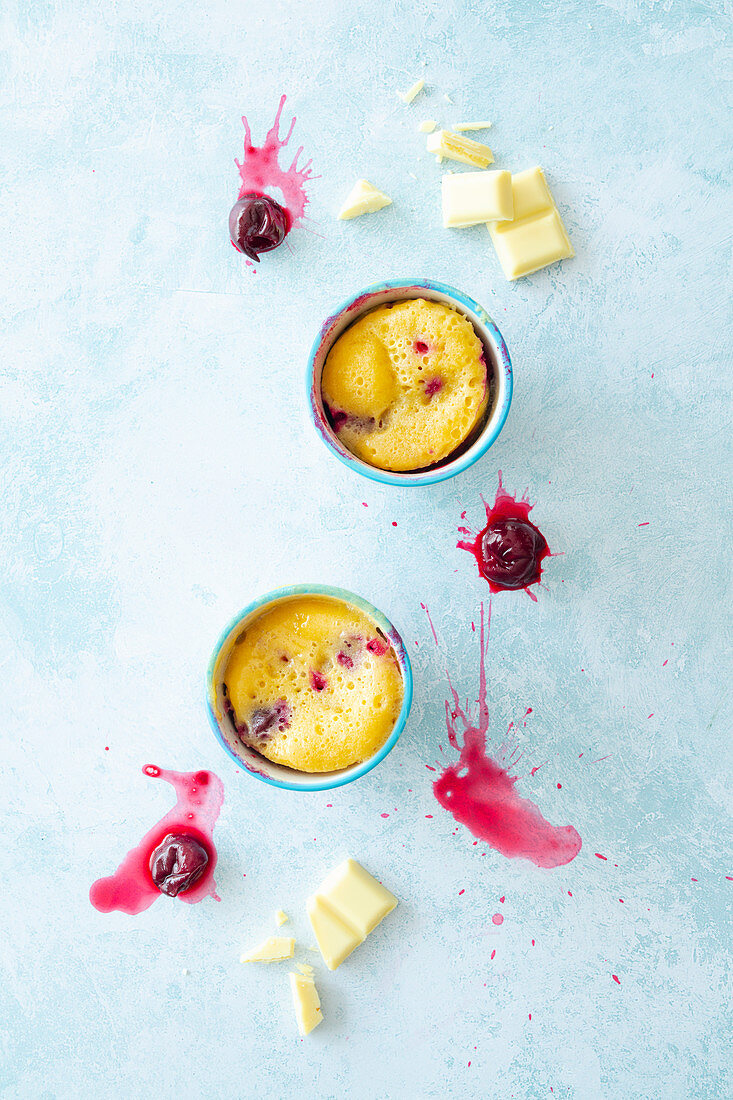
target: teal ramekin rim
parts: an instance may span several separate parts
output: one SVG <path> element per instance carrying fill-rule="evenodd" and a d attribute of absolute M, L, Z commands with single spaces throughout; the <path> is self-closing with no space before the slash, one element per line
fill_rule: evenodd
<path fill-rule="evenodd" d="M 411 280 L 390 280 L 370 285 L 342 303 L 323 323 L 311 347 L 306 374 L 307 394 L 311 418 L 322 441 L 341 463 L 372 481 L 400 487 L 435 484 L 449 479 L 465 471 L 482 458 L 497 439 L 506 421 L 513 396 L 513 372 L 508 349 L 499 329 L 483 307 L 467 295 L 448 284 L 423 278 Z M 478 436 L 481 444 L 475 451 L 473 446 L 453 461 L 448 460 L 433 470 L 415 473 L 405 472 L 399 473 L 378 469 L 360 460 L 343 447 L 337 446 L 332 430 L 318 408 L 315 369 L 316 356 L 335 325 L 343 314 L 374 295 L 413 287 L 417 290 L 429 290 L 445 296 L 478 316 L 482 324 L 490 334 L 498 354 L 497 369 L 503 374 L 505 385 L 504 398 L 500 407 L 490 416 L 491 430 Z"/>
<path fill-rule="evenodd" d="M 206 677 L 206 709 L 210 724 L 217 740 L 226 753 L 237 765 L 251 776 L 268 785 L 283 789 L 305 792 L 325 791 L 347 785 L 366 774 L 379 764 L 393 748 L 405 727 L 410 712 L 413 695 L 413 677 L 410 659 L 402 638 L 396 628 L 379 609 L 357 594 L 334 586 L 301 584 L 283 587 L 269 592 L 255 599 L 237 615 L 233 617 L 219 637 L 209 662 Z M 371 617 L 390 640 L 399 664 L 403 680 L 403 700 L 399 715 L 387 740 L 375 754 L 343 778 L 334 778 L 306 786 L 274 778 L 249 767 L 244 759 L 236 755 L 224 737 L 214 711 L 214 673 L 222 648 L 236 627 L 254 612 L 272 602 L 300 595 L 321 595 L 339 599 L 356 607 Z M 337 777 L 339 773 L 329 773 Z"/>

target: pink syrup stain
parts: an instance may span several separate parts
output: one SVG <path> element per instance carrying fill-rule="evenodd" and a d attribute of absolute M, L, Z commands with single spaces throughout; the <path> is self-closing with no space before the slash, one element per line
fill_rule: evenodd
<path fill-rule="evenodd" d="M 163 779 L 174 787 L 177 799 L 176 805 L 145 835 L 138 845 L 127 854 L 115 872 L 94 882 L 89 893 L 90 902 L 98 911 L 106 913 L 115 910 L 134 916 L 149 908 L 161 895 L 151 876 L 149 864 L 151 854 L 168 833 L 184 833 L 198 840 L 209 854 L 209 861 L 201 879 L 188 890 L 180 893 L 178 899 L 190 904 L 198 902 L 209 896 L 218 901 L 214 876 L 217 854 L 213 841 L 213 833 L 224 798 L 223 783 L 214 773 L 207 771 L 181 773 L 147 765 L 142 770 L 147 777 Z"/>
<path fill-rule="evenodd" d="M 495 913 L 492 917 L 492 923 L 497 926 L 503 925 L 504 920 L 504 916 L 500 913 Z"/>
<path fill-rule="evenodd" d="M 268 195 L 283 206 L 288 216 L 288 232 L 303 220 L 308 200 L 305 189 L 306 182 L 314 178 L 310 159 L 299 169 L 297 162 L 303 150 L 302 146 L 298 148 L 289 167 L 283 170 L 279 162 L 281 150 L 287 145 L 292 135 L 296 121 L 294 116 L 284 138 L 280 138 L 280 121 L 286 97 L 282 94 L 273 124 L 267 133 L 262 146 L 255 146 L 252 142 L 250 126 L 246 116 L 242 117 L 245 133 L 243 159 L 241 163 L 234 158 L 240 174 L 241 182 L 238 199 L 247 194 Z M 272 189 L 280 189 L 282 200 L 272 193 Z"/>
<path fill-rule="evenodd" d="M 516 789 L 517 778 L 487 754 L 486 743 L 489 721 L 485 659 L 487 644 L 485 640 L 484 609 L 481 605 L 478 725 L 473 725 L 469 708 L 461 708 L 458 694 L 448 679 L 454 703 L 446 700 L 446 720 L 449 742 L 459 754 L 457 763 L 446 766 L 432 787 L 439 804 L 450 813 L 457 822 L 466 826 L 472 834 L 506 857 L 526 859 L 539 867 L 552 868 L 565 865 L 576 857 L 582 846 L 581 837 L 573 826 L 556 826 L 547 821 L 534 803 L 520 796 Z M 462 743 L 459 739 L 458 722 L 462 725 Z"/>
<path fill-rule="evenodd" d="M 530 589 L 532 584 L 541 583 L 542 563 L 545 558 L 553 556 L 544 537 L 536 526 L 529 521 L 529 514 L 534 506 L 524 496 L 519 500 L 507 492 L 503 486 L 501 469 L 498 473 L 498 487 L 493 505 L 489 505 L 483 496 L 481 497 L 486 513 L 486 525 L 478 532 L 473 532 L 467 527 L 459 525 L 458 532 L 466 536 L 466 540 L 459 540 L 457 547 L 470 553 L 475 558 L 479 573 L 487 582 L 492 593 L 496 593 L 508 590 L 505 586 L 496 583 L 487 576 L 482 553 L 482 540 L 490 526 L 500 520 L 519 520 L 529 525 L 538 535 L 544 547 L 537 559 L 537 576 L 524 586 L 524 590 L 536 603 L 537 597 Z"/>

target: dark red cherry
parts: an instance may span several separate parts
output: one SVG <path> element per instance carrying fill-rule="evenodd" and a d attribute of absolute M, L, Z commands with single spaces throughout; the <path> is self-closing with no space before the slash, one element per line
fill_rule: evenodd
<path fill-rule="evenodd" d="M 327 688 L 328 684 L 327 678 L 322 674 L 315 670 L 311 670 L 309 679 L 311 687 L 314 691 L 319 692 L 324 690 Z"/>
<path fill-rule="evenodd" d="M 443 386 L 443 379 L 439 376 L 435 376 L 427 381 L 425 384 L 425 395 L 430 398 L 441 390 Z"/>
<path fill-rule="evenodd" d="M 208 852 L 199 841 L 186 834 L 168 834 L 150 856 L 150 871 L 154 882 L 160 892 L 173 897 L 190 889 L 202 876 L 208 864 L 209 858 Z"/>
<path fill-rule="evenodd" d="M 520 589 L 540 580 L 541 572 L 540 563 L 549 548 L 541 532 L 528 521 L 512 518 L 497 519 L 487 527 L 481 540 L 480 551 L 482 562 L 482 571 L 487 579 L 499 587 L 507 589 Z"/>
<path fill-rule="evenodd" d="M 292 711 L 285 699 L 280 699 L 271 707 L 256 708 L 251 715 L 247 732 L 248 735 L 259 740 L 268 740 L 275 731 L 275 727 L 281 731 L 288 728 Z"/>
<path fill-rule="evenodd" d="M 273 250 L 281 244 L 289 230 L 289 217 L 287 211 L 273 199 L 266 195 L 247 193 L 240 198 L 231 209 L 229 216 L 229 226 L 230 238 L 234 246 L 252 260 L 259 262 L 259 254 Z"/>

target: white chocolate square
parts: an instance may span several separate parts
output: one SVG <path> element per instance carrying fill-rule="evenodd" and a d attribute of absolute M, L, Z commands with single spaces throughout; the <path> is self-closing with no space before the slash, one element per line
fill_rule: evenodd
<path fill-rule="evenodd" d="M 511 172 L 503 170 L 447 174 L 442 176 L 442 210 L 444 227 L 466 227 L 489 221 L 512 220 L 514 213 Z"/>
<path fill-rule="evenodd" d="M 575 253 L 567 234 L 541 168 L 537 167 L 512 175 L 514 220 L 489 222 L 488 227 L 495 249 L 507 279 L 512 280 L 532 273 L 561 259 L 572 257 Z"/>
<path fill-rule="evenodd" d="M 335 970 L 397 904 L 397 899 L 359 864 L 352 859 L 347 859 L 327 876 L 319 890 L 307 900 L 307 910 L 322 955 L 329 969 Z"/>
<path fill-rule="evenodd" d="M 329 970 L 335 970 L 364 939 L 348 924 L 331 908 L 326 898 L 317 894 L 307 899 L 307 912 L 323 958 Z"/>

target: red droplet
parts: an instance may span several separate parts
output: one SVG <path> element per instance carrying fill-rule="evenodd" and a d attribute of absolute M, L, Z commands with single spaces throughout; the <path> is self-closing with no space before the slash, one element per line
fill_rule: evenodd
<path fill-rule="evenodd" d="M 393 527 L 397 527 L 398 526 L 397 521 L 392 521 L 392 525 Z"/>
<path fill-rule="evenodd" d="M 465 889 L 461 889 L 458 896 L 460 896 L 464 894 L 465 893 Z"/>
<path fill-rule="evenodd" d="M 601 854 L 596 852 L 595 855 L 598 858 L 602 860 L 607 861 L 607 857 Z"/>
<path fill-rule="evenodd" d="M 620 985 L 621 984 L 619 978 L 614 974 L 612 974 L 612 977 L 615 982 Z"/>
<path fill-rule="evenodd" d="M 492 950 L 490 958 L 491 958 L 492 961 L 495 958 L 496 950 Z"/>
<path fill-rule="evenodd" d="M 503 925 L 504 920 L 504 916 L 500 913 L 495 913 L 492 917 L 492 923 L 497 926 Z"/>
<path fill-rule="evenodd" d="M 505 899 L 505 896 L 501 896 L 499 900 L 501 902 L 499 903 L 504 903 Z"/>
<path fill-rule="evenodd" d="M 387 813 L 382 813 L 380 816 L 384 819 L 385 819 L 389 818 L 389 814 Z"/>

